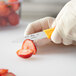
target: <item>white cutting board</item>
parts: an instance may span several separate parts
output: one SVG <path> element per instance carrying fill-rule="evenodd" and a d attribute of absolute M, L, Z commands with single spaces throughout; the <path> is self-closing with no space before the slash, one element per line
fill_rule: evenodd
<path fill-rule="evenodd" d="M 21 22 L 21 25 L 14 27 L 12 27 L 0 28 L 0 68 L 5 68 L 10 69 L 8 70 L 14 73 L 18 76 L 76 76 L 76 46 L 70 46 L 54 45 L 48 45 L 44 47 L 39 48 L 38 51 L 37 55 L 33 56 L 32 57 L 28 59 L 24 59 L 20 58 L 16 55 L 16 50 L 17 52 L 18 48 L 19 50 L 22 44 L 18 42 L 16 42 L 16 39 L 19 39 L 19 37 L 23 37 L 23 33 L 26 26 L 26 22 L 24 25 L 24 23 L 22 24 Z"/>

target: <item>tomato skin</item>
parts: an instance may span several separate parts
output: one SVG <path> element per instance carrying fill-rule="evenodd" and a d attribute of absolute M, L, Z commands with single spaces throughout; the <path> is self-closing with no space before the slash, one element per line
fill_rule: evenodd
<path fill-rule="evenodd" d="M 11 12 L 8 6 L 4 1 L 0 1 L 0 16 L 7 17 Z"/>
<path fill-rule="evenodd" d="M 8 17 L 8 21 L 10 25 L 15 26 L 18 24 L 19 24 L 19 22 L 20 18 L 18 14 L 14 12 L 12 12 Z"/>
<path fill-rule="evenodd" d="M 16 11 L 20 8 L 20 4 L 18 0 L 8 0 L 9 5 L 8 3 L 8 5 L 12 7 L 11 8 L 15 11 Z M 16 2 L 16 3 L 15 4 L 15 2 Z"/>
<path fill-rule="evenodd" d="M 2 75 L 0 76 L 16 76 L 16 75 L 10 72 Z"/>

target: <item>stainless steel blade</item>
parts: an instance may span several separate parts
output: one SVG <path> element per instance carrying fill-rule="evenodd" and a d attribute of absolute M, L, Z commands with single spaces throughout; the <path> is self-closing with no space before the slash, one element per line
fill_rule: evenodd
<path fill-rule="evenodd" d="M 25 39 L 37 40 L 40 39 L 47 38 L 46 34 L 42 31 L 43 32 L 40 32 L 28 35 L 25 36 Z"/>

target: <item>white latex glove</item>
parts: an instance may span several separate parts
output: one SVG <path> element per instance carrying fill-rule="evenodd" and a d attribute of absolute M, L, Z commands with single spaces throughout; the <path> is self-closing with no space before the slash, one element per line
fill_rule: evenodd
<path fill-rule="evenodd" d="M 54 43 L 63 43 L 65 45 L 69 45 L 73 43 L 75 40 L 76 42 L 76 0 L 72 0 L 68 2 L 63 8 L 58 15 L 53 24 L 52 27 L 56 26 L 56 27 L 53 33 L 51 38 Z"/>
<path fill-rule="evenodd" d="M 28 25 L 25 31 L 24 35 L 30 34 L 41 31 L 45 29 L 50 28 L 56 26 L 56 27 L 53 33 L 51 38 L 53 42 L 58 44 L 63 43 L 64 45 L 68 45 L 72 44 L 73 41 L 76 41 L 76 26 L 75 28 L 76 24 L 76 20 L 75 22 L 76 18 L 76 1 L 75 0 L 71 0 L 73 1 L 68 2 L 63 8 L 60 12 L 55 20 L 55 22 L 54 19 L 55 18 L 50 17 L 44 18 L 36 21 Z M 47 41 L 48 40 L 44 40 L 43 44 L 45 44 Z M 53 24 L 53 20 L 54 22 Z"/>

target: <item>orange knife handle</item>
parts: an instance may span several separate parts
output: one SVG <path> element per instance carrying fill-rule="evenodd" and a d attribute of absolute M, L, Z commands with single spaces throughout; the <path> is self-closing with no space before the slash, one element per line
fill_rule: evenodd
<path fill-rule="evenodd" d="M 50 39 L 53 32 L 55 28 L 53 28 L 49 29 L 43 30 L 45 33 L 48 39 Z"/>

